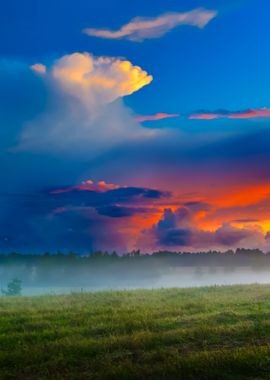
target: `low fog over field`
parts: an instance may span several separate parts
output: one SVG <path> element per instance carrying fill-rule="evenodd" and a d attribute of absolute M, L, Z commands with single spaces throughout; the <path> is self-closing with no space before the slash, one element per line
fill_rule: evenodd
<path fill-rule="evenodd" d="M 13 254 L 0 256 L 0 284 L 3 290 L 10 280 L 17 278 L 22 281 L 22 294 L 29 295 L 55 293 L 63 293 L 93 291 L 107 289 L 155 288 L 166 287 L 187 287 L 238 284 L 263 283 L 270 283 L 270 254 L 265 254 L 258 250 L 244 250 L 238 249 L 238 251 L 197 253 L 156 252 L 150 255 L 142 255 L 138 252 L 133 252 L 119 257 L 116 253 L 93 253 L 86 256 L 78 256 L 73 253 L 66 255 L 62 254 L 26 255 Z"/>
<path fill-rule="evenodd" d="M 42 286 L 28 286 L 23 287 L 23 295 L 58 294 L 64 294 L 74 292 L 82 292 L 104 290 L 119 290 L 124 289 L 151 288 L 192 287 L 218 285 L 251 284 L 257 283 L 260 284 L 270 284 L 270 269 L 258 271 L 246 268 L 239 268 L 232 272 L 228 273 L 221 267 L 216 267 L 216 273 L 212 272 L 213 268 L 209 267 L 204 267 L 199 271 L 193 268 L 177 269 L 167 269 L 156 278 L 147 278 L 130 281 L 126 278 L 123 281 L 120 277 L 119 282 L 113 278 L 106 276 L 106 278 L 98 277 L 92 277 L 91 281 L 92 285 L 87 284 L 87 281 L 82 281 L 78 278 L 78 286 L 71 285 L 61 286 L 57 285 L 53 286 L 49 283 Z M 100 284 L 103 279 L 105 284 Z"/>

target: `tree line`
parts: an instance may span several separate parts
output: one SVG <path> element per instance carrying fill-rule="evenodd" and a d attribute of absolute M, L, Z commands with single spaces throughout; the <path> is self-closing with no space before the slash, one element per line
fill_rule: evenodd
<path fill-rule="evenodd" d="M 230 250 L 224 252 L 214 251 L 198 252 L 194 253 L 188 252 L 157 251 L 150 254 L 143 254 L 138 250 L 121 255 L 114 252 L 94 252 L 84 255 L 77 255 L 74 251 L 66 254 L 60 252 L 54 253 L 45 253 L 41 255 L 12 253 L 0 255 L 0 287 L 15 278 L 21 279 L 24 286 L 87 286 L 91 287 L 106 286 L 113 286 L 125 284 L 132 286 L 135 282 L 144 285 L 144 281 L 153 281 L 165 273 L 167 274 L 177 270 L 181 273 L 192 270 L 198 276 L 203 270 L 213 274 L 217 271 L 231 272 L 242 268 L 246 268 L 263 271 L 270 268 L 270 253 L 264 253 L 257 249 L 240 249 Z"/>

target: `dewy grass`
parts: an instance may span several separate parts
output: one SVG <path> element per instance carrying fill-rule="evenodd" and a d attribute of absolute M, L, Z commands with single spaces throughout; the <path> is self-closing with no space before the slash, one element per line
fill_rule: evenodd
<path fill-rule="evenodd" d="M 0 297 L 0 379 L 36 380 L 41 379 L 139 379 L 222 379 L 270 379 L 270 286 L 251 285 L 247 286 L 215 287 L 187 289 L 169 289 L 100 292 L 54 296 L 26 297 Z"/>

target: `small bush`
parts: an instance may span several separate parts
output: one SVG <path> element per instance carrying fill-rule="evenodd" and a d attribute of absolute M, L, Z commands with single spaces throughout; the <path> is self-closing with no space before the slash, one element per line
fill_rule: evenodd
<path fill-rule="evenodd" d="M 3 294 L 7 296 L 17 296 L 21 295 L 22 288 L 21 283 L 22 285 L 22 281 L 20 279 L 16 278 L 12 279 L 7 285 L 7 289 L 1 289 L 2 293 Z"/>

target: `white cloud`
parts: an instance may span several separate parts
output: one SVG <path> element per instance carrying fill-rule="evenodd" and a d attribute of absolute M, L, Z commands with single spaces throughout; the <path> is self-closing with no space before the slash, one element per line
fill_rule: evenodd
<path fill-rule="evenodd" d="M 130 61 L 107 57 L 94 57 L 87 53 L 76 53 L 64 56 L 57 61 L 52 68 L 51 73 L 54 79 L 61 85 L 64 90 L 72 95 L 77 97 L 88 104 L 90 103 L 95 105 L 106 104 L 124 96 L 129 95 L 151 82 L 153 78 L 138 66 L 134 66 Z"/>
<path fill-rule="evenodd" d="M 217 11 L 213 10 L 207 10 L 203 8 L 199 8 L 186 12 L 177 12 L 164 14 L 154 18 L 138 17 L 131 20 L 128 24 L 124 25 L 118 30 L 113 31 L 108 29 L 85 28 L 83 31 L 87 35 L 101 38 L 112 39 L 125 39 L 138 42 L 145 40 L 145 39 L 158 38 L 164 35 L 173 29 L 181 25 L 189 25 L 201 28 L 205 27 L 217 14 Z"/>
<path fill-rule="evenodd" d="M 153 132 L 142 127 L 137 123 L 131 110 L 124 105 L 122 98 L 140 89 L 152 81 L 152 77 L 139 67 L 126 60 L 109 57 L 95 57 L 88 53 L 74 53 L 60 58 L 51 66 L 42 71 L 44 83 L 48 87 L 50 103 L 41 115 L 27 123 L 22 133 L 18 149 L 31 150 L 67 151 L 71 154 L 76 153 L 87 152 L 89 156 L 95 156 L 116 145 L 137 138 L 151 136 Z M 36 64 L 30 67 L 34 72 L 41 73 L 40 68 L 46 67 L 41 64 Z"/>

